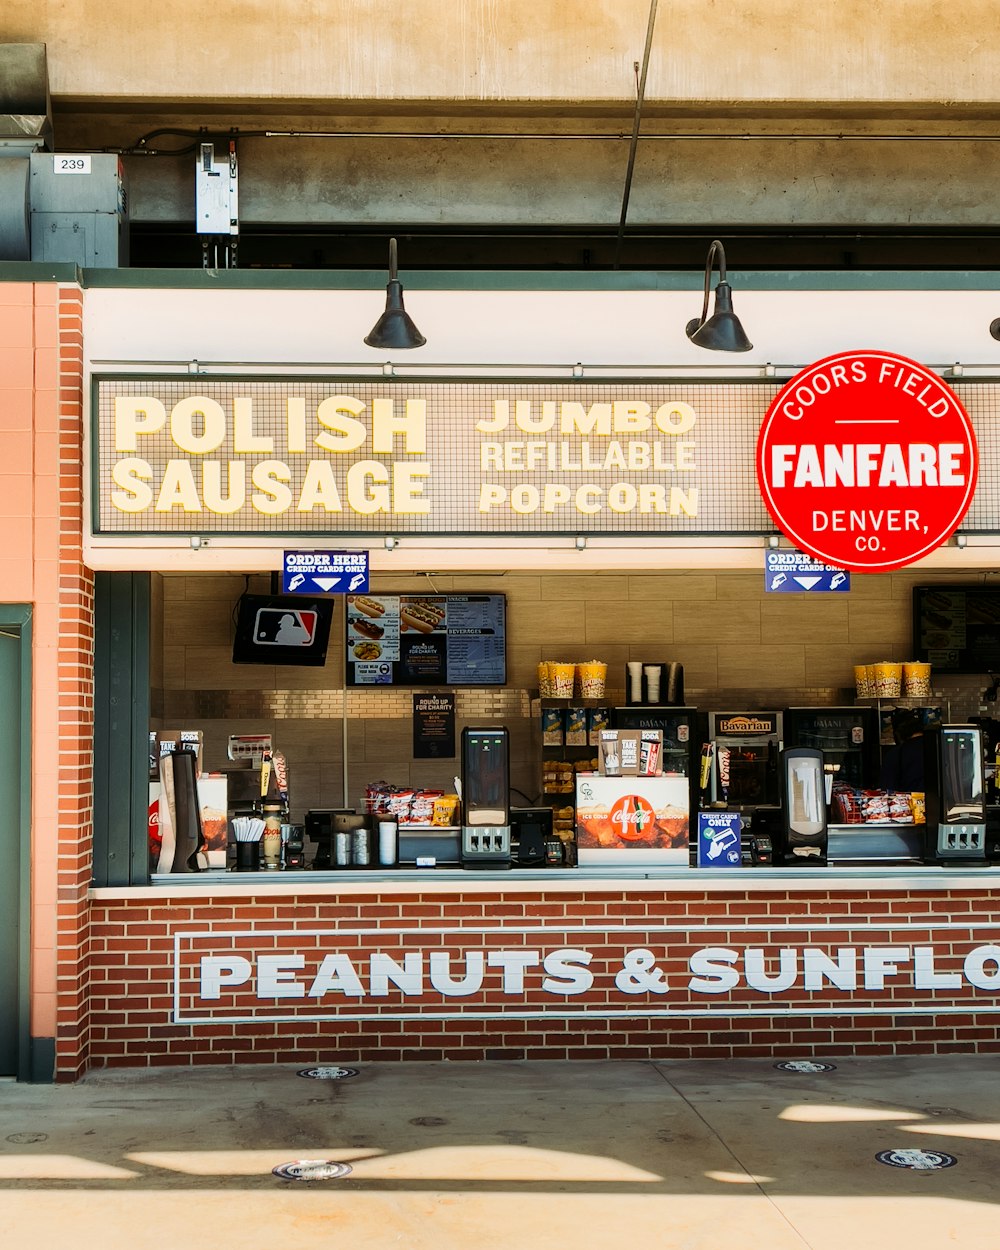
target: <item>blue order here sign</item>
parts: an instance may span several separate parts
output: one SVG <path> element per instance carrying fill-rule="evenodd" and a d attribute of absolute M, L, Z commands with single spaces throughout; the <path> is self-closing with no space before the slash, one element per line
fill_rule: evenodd
<path fill-rule="evenodd" d="M 850 590 L 850 573 L 837 566 L 822 563 L 798 550 L 769 550 L 765 552 L 765 592 L 784 593 L 803 593 L 815 591 L 846 592 Z"/>
<path fill-rule="evenodd" d="M 369 586 L 369 552 L 365 551 L 296 550 L 283 552 L 283 592 L 308 594 L 323 593 L 367 593 Z"/>

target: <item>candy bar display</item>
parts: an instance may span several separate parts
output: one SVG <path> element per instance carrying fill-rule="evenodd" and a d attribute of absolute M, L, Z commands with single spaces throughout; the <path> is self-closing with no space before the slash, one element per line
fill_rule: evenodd
<path fill-rule="evenodd" d="M 834 823 L 851 825 L 872 824 L 913 824 L 915 819 L 915 806 L 909 793 L 874 790 L 862 790 L 838 783 L 832 788 L 831 811 Z"/>
<path fill-rule="evenodd" d="M 369 814 L 391 818 L 402 826 L 421 826 L 454 827 L 458 822 L 460 801 L 458 794 L 447 794 L 441 790 L 396 787 L 384 782 L 374 782 L 367 787 L 364 798 L 365 811 Z"/>

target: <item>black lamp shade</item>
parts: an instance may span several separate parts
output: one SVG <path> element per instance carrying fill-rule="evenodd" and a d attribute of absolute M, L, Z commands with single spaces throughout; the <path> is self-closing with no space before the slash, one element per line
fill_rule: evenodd
<path fill-rule="evenodd" d="M 752 345 L 732 307 L 732 292 L 728 283 L 720 281 L 715 290 L 715 309 L 713 315 L 703 322 L 695 319 L 688 323 L 686 330 L 688 336 L 693 343 L 705 349 L 737 352 L 750 351 Z"/>
<path fill-rule="evenodd" d="M 752 345 L 733 311 L 731 286 L 727 283 L 725 250 L 721 240 L 712 240 L 705 265 L 703 300 L 701 316 L 688 322 L 686 329 L 687 337 L 698 346 L 711 350 L 740 352 L 752 350 Z M 712 269 L 716 259 L 719 263 L 719 281 L 715 293 L 715 307 L 712 317 L 707 317 Z"/>
<path fill-rule="evenodd" d="M 395 239 L 390 239 L 389 281 L 386 288 L 387 294 L 385 310 L 369 334 L 365 337 L 364 342 L 373 348 L 408 349 L 420 347 L 426 343 L 426 338 L 421 334 L 404 308 L 402 286 L 397 277 L 397 247 Z"/>

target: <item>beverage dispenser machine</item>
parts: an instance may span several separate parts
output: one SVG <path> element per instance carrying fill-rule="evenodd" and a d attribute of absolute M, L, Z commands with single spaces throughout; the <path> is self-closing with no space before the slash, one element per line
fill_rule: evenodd
<path fill-rule="evenodd" d="M 462 730 L 461 747 L 461 775 L 463 808 L 461 861 L 464 868 L 507 868 L 511 867 L 509 735 L 506 727 L 481 728 L 467 727 Z"/>
<path fill-rule="evenodd" d="M 931 863 L 985 863 L 987 858 L 986 841 L 986 803 L 982 732 L 978 725 L 938 725 L 924 731 L 925 767 L 925 811 L 924 861 Z"/>

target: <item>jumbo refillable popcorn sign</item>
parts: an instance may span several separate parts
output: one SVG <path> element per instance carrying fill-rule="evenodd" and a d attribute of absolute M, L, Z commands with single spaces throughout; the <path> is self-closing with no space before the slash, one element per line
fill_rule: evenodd
<path fill-rule="evenodd" d="M 949 539 L 958 527 L 972 502 L 978 471 L 978 449 L 970 418 L 950 388 L 932 371 L 905 357 L 879 351 L 855 351 L 825 358 L 794 376 L 772 401 L 760 429 L 757 446 L 757 476 L 762 497 L 777 526 L 797 547 L 824 562 L 857 572 L 889 571 L 914 563 Z"/>

